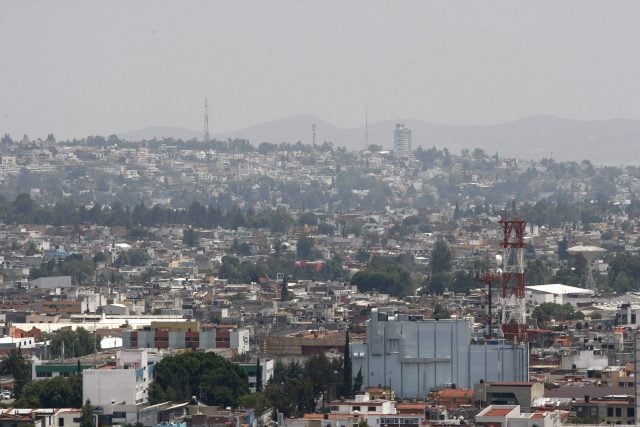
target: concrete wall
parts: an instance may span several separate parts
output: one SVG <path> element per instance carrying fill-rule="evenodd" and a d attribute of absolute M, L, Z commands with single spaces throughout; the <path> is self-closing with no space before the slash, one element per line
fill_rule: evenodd
<path fill-rule="evenodd" d="M 124 401 L 128 403 L 135 403 L 136 397 L 136 371 L 132 369 L 88 369 L 83 371 L 83 402 L 89 399 L 93 405 L 98 405 L 102 406 L 117 402 Z"/>
<path fill-rule="evenodd" d="M 205 331 L 201 331 L 199 337 L 199 347 L 202 349 L 216 348 L 216 330 L 207 330 Z"/>
<path fill-rule="evenodd" d="M 169 331 L 169 348 L 171 348 L 180 349 L 185 348 L 185 332 L 183 331 Z"/>
<path fill-rule="evenodd" d="M 232 331 L 230 335 L 230 348 L 237 349 L 238 354 L 244 354 L 250 350 L 249 343 L 249 333 L 248 329 L 237 329 Z"/>

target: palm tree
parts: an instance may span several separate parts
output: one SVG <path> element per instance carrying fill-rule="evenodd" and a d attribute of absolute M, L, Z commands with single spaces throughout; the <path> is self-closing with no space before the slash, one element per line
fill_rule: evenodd
<path fill-rule="evenodd" d="M 14 379 L 15 384 L 14 389 L 14 393 L 16 397 L 20 396 L 23 388 L 31 378 L 31 364 L 23 355 L 20 347 L 9 350 L 8 354 L 4 355 L 0 361 L 0 374 L 5 375 L 11 375 Z"/>

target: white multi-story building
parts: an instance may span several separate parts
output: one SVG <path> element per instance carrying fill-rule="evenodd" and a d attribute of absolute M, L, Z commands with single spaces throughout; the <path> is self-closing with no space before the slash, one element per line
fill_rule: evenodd
<path fill-rule="evenodd" d="M 438 386 L 449 385 L 471 388 L 482 380 L 491 382 L 496 381 L 528 381 L 528 348 L 526 344 L 515 344 L 503 342 L 476 344 L 471 342 L 472 321 L 464 319 L 433 320 L 394 311 L 390 309 L 372 309 L 371 316 L 367 326 L 367 344 L 352 344 L 351 351 L 354 373 L 361 369 L 365 387 L 382 385 L 392 387 L 397 396 L 404 398 L 422 398 Z"/>
<path fill-rule="evenodd" d="M 410 129 L 406 128 L 404 124 L 397 123 L 394 132 L 394 155 L 396 158 L 407 159 L 411 158 L 412 154 L 412 134 Z"/>
<path fill-rule="evenodd" d="M 354 399 L 350 400 L 340 400 L 331 402 L 330 407 L 331 414 L 342 414 L 359 415 L 364 417 L 370 415 L 395 415 L 396 413 L 395 401 L 382 399 L 370 399 L 370 394 L 366 393 L 356 395 Z"/>
<path fill-rule="evenodd" d="M 109 365 L 100 368 L 83 370 L 83 402 L 90 400 L 92 404 L 102 406 L 120 402 L 127 404 L 138 404 L 148 402 L 148 389 L 154 379 L 156 362 L 149 354 L 148 349 L 117 352 L 115 367 Z"/>
<path fill-rule="evenodd" d="M 560 411 L 527 413 L 522 413 L 519 405 L 490 405 L 477 414 L 475 418 L 475 426 L 506 427 L 558 427 L 562 425 L 561 416 Z"/>

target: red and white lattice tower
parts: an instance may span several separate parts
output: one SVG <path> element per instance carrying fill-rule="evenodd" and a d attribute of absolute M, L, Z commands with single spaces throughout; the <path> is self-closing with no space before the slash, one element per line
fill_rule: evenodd
<path fill-rule="evenodd" d="M 503 253 L 501 275 L 502 291 L 500 299 L 502 331 L 506 339 L 522 341 L 526 341 L 526 318 L 525 295 L 524 256 L 525 243 L 524 238 L 525 221 L 517 216 L 514 201 L 512 205 L 512 213 L 510 218 L 506 212 L 499 222 L 503 232 L 503 239 L 500 245 Z"/>

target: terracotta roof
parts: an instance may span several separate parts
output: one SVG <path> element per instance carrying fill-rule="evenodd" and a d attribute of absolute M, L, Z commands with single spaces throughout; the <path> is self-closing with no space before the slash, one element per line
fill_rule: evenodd
<path fill-rule="evenodd" d="M 535 383 L 531 382 L 490 382 L 489 385 L 494 386 L 501 386 L 520 387 L 530 387 Z"/>
<path fill-rule="evenodd" d="M 425 403 L 423 402 L 421 403 L 400 403 L 396 404 L 396 408 L 399 409 L 424 409 L 425 407 Z"/>
<path fill-rule="evenodd" d="M 464 397 L 474 397 L 474 390 L 470 389 L 444 389 L 446 390 L 441 390 L 437 392 L 437 396 L 441 398 Z M 496 383 L 491 383 L 494 384 Z"/>
<path fill-rule="evenodd" d="M 483 415 L 483 416 L 502 417 L 507 415 L 513 411 L 513 408 L 492 408 L 484 414 Z"/>

